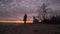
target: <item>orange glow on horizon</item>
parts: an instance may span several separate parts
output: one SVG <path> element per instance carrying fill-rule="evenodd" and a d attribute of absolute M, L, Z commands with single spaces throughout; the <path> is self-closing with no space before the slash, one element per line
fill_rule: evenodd
<path fill-rule="evenodd" d="M 7 23 L 24 23 L 24 21 L 0 21 L 0 22 Z M 32 23 L 34 21 L 27 21 L 27 23 Z"/>

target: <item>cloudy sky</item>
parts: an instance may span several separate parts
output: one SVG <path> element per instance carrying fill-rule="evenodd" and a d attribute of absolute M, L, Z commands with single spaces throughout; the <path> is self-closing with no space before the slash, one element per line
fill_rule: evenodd
<path fill-rule="evenodd" d="M 58 10 L 59 12 L 60 8 L 60 0 L 0 0 L 0 19 L 23 19 L 23 17 L 25 13 L 26 12 L 28 16 L 28 19 L 32 19 L 33 16 L 37 15 L 38 11 L 37 13 L 38 6 L 40 6 L 44 3 L 48 4 L 50 8 L 52 8 L 54 10 Z"/>

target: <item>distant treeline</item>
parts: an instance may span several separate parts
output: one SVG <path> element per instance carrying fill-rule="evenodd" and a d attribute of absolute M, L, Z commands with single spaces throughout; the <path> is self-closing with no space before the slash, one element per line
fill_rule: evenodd
<path fill-rule="evenodd" d="M 60 24 L 60 16 L 56 16 L 56 17 L 53 16 L 52 18 L 43 20 L 42 19 L 41 23 L 46 24 Z"/>
<path fill-rule="evenodd" d="M 53 17 L 49 19 L 45 19 L 40 22 L 39 23 L 38 19 L 35 18 L 33 21 L 33 24 L 60 24 L 60 16 L 59 16 L 54 17 L 53 15 Z"/>

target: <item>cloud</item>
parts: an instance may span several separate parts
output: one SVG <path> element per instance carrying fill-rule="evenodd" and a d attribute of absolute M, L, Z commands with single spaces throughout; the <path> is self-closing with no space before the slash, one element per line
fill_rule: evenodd
<path fill-rule="evenodd" d="M 13 18 L 23 17 L 23 16 L 25 13 L 26 11 L 28 15 L 30 15 L 31 18 L 34 14 L 35 15 L 37 15 L 37 10 L 39 5 L 40 6 L 44 3 L 50 4 L 50 7 L 54 9 L 57 8 L 59 8 L 60 9 L 59 5 L 60 7 L 59 3 L 60 5 L 60 0 L 0 0 L 0 18 L 8 18 L 6 17 L 11 18 Z M 17 16 L 18 16 L 19 17 L 17 17 Z M 32 15 L 32 14 L 33 14 L 33 15 Z"/>
<path fill-rule="evenodd" d="M 50 0 L 54 3 L 55 3 L 59 4 L 60 2 L 60 0 Z"/>

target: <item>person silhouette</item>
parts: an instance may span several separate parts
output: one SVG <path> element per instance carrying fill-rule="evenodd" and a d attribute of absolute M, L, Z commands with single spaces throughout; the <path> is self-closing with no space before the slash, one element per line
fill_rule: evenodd
<path fill-rule="evenodd" d="M 33 24 L 38 24 L 39 23 L 38 18 L 37 20 L 35 16 L 33 16 Z"/>
<path fill-rule="evenodd" d="M 24 21 L 24 24 L 26 24 L 27 18 L 27 14 L 25 13 L 23 21 Z"/>

